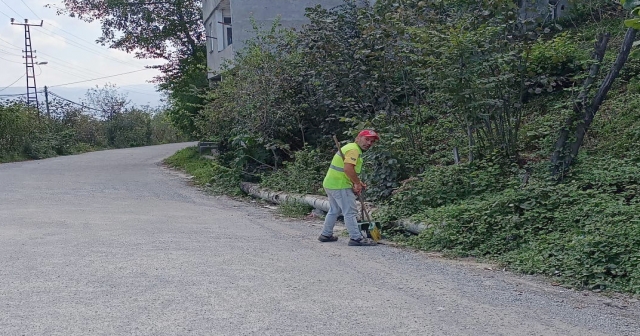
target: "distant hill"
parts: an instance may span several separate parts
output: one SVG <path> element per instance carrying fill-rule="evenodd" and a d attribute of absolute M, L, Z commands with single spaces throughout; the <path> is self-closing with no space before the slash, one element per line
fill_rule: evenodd
<path fill-rule="evenodd" d="M 162 94 L 156 91 L 154 84 L 140 84 L 138 85 L 121 86 L 117 88 L 122 92 L 126 93 L 132 104 L 137 106 L 148 105 L 153 107 L 157 107 L 163 105 L 162 98 Z M 48 89 L 52 92 L 71 101 L 82 103 L 85 99 L 85 93 L 92 87 L 55 87 Z M 0 92 L 0 99 L 2 95 L 22 94 L 26 92 L 26 87 L 12 87 Z M 38 99 L 44 102 L 44 94 L 38 94 Z M 38 91 L 42 91 L 45 87 L 39 87 Z"/>

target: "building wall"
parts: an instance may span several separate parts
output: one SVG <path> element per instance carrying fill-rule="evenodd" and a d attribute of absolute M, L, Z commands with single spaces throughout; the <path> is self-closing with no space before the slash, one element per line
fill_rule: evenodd
<path fill-rule="evenodd" d="M 203 0 L 203 16 L 208 36 L 218 37 L 219 32 L 215 30 L 219 26 L 213 10 L 229 1 L 230 5 L 229 11 L 232 19 L 233 37 L 233 44 L 220 52 L 216 46 L 217 41 L 209 38 L 207 43 L 208 65 L 210 69 L 209 78 L 214 77 L 219 71 L 224 60 L 232 58 L 235 51 L 241 50 L 245 46 L 245 42 L 254 36 L 252 17 L 260 28 L 269 29 L 278 17 L 282 26 L 290 28 L 299 28 L 309 21 L 304 15 L 305 8 L 321 5 L 327 9 L 344 4 L 344 0 L 224 0 Z M 360 0 L 364 2 L 373 4 L 376 0 Z"/>
<path fill-rule="evenodd" d="M 238 51 L 244 47 L 244 41 L 251 39 L 253 35 L 253 29 L 251 19 L 253 16 L 258 26 L 266 29 L 270 28 L 275 20 L 280 16 L 280 22 L 283 27 L 296 28 L 300 28 L 303 24 L 308 23 L 308 19 L 304 16 L 306 7 L 313 7 L 319 4 L 326 8 L 334 7 L 343 4 L 343 0 L 271 0 L 267 1 L 255 0 L 233 0 L 232 4 L 234 33 L 238 37 L 237 42 L 233 41 Z"/>

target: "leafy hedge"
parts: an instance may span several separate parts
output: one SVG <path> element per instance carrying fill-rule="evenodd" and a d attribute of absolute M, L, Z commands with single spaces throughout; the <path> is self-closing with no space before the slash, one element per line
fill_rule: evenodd
<path fill-rule="evenodd" d="M 116 115 L 109 120 L 102 120 L 92 115 L 86 114 L 74 107 L 54 100 L 51 104 L 51 115 L 39 115 L 37 111 L 20 102 L 0 102 L 0 162 L 6 162 L 29 159 L 40 159 L 62 155 L 68 155 L 106 148 L 123 148 L 184 141 L 186 137 L 177 131 L 168 121 L 165 113 L 154 113 L 148 110 L 132 109 Z"/>
<path fill-rule="evenodd" d="M 418 236 L 409 239 L 408 243 L 421 249 L 446 251 L 455 255 L 486 257 L 502 260 L 513 269 L 529 273 L 541 273 L 559 278 L 563 283 L 580 288 L 610 289 L 640 293 L 640 216 L 640 168 L 627 160 L 615 159 L 602 159 L 580 165 L 566 182 L 558 184 L 545 181 L 535 181 L 524 187 L 508 187 L 500 191 L 473 193 L 478 188 L 462 188 L 455 191 L 445 187 L 449 184 L 439 175 L 429 175 L 411 190 L 413 194 L 421 193 L 435 200 L 458 199 L 442 206 L 438 201 L 411 216 L 430 227 Z M 460 190 L 472 195 L 465 198 Z M 450 197 L 452 192 L 457 193 L 455 197 Z M 398 200 L 405 195 L 397 195 Z"/>

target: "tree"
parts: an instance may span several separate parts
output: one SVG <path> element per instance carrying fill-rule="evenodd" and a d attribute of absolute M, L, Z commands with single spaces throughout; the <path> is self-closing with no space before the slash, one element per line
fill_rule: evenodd
<path fill-rule="evenodd" d="M 587 95 L 599 71 L 609 38 L 608 34 L 601 36 L 596 44 L 596 49 L 594 55 L 596 62 L 591 68 L 589 75 L 585 81 L 582 91 L 574 103 L 573 113 L 567 120 L 564 127 L 561 131 L 551 158 L 552 174 L 558 178 L 562 178 L 563 173 L 571 166 L 581 147 L 586 134 L 605 98 L 628 58 L 634 43 L 637 31 L 640 27 L 640 0 L 620 0 L 625 9 L 629 9 L 634 17 L 624 21 L 628 28 L 618 54 L 608 74 L 602 82 L 598 91 L 590 103 L 586 101 Z M 568 137 L 570 132 L 574 132 L 573 138 Z"/>
<path fill-rule="evenodd" d="M 208 87 L 206 61 L 206 34 L 202 20 L 202 1 L 190 0 L 157 1 L 151 0 L 63 0 L 64 8 L 59 9 L 58 13 L 81 19 L 88 22 L 100 21 L 102 28 L 102 36 L 96 41 L 111 48 L 135 54 L 136 59 L 164 59 L 168 63 L 150 67 L 161 70 L 162 74 L 154 79 L 160 89 L 168 93 L 169 99 L 175 106 L 171 118 L 182 131 L 191 134 L 195 132 L 193 120 L 201 109 L 202 99 L 201 92 Z"/>
<path fill-rule="evenodd" d="M 99 116 L 103 119 L 107 120 L 111 120 L 116 116 L 125 112 L 125 110 L 131 103 L 126 93 L 120 93 L 115 84 L 106 84 L 101 88 L 97 86 L 88 90 L 86 94 L 86 99 L 88 104 L 95 109 L 101 111 Z"/>
<path fill-rule="evenodd" d="M 64 8 L 58 9 L 58 14 L 64 14 L 81 19 L 88 22 L 99 20 L 102 26 L 102 36 L 97 39 L 98 43 L 120 50 L 135 54 L 135 57 L 142 59 L 163 59 L 168 61 L 166 65 L 157 66 L 163 73 L 167 73 L 179 65 L 177 61 L 184 58 L 195 57 L 205 40 L 205 32 L 201 17 L 201 1 L 189 0 L 159 1 L 139 0 L 63 0 Z"/>

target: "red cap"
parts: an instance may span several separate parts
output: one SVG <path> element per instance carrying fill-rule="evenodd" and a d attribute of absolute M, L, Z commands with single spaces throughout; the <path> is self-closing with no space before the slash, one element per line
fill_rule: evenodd
<path fill-rule="evenodd" d="M 381 139 L 380 138 L 378 134 L 375 131 L 371 130 L 362 130 L 358 135 L 358 136 L 369 137 L 375 138 L 377 140 Z"/>

